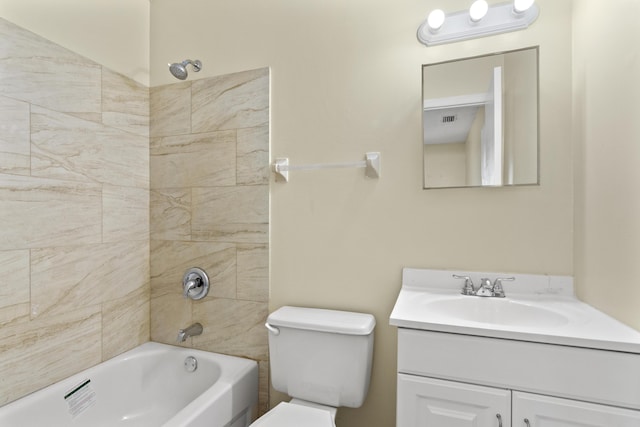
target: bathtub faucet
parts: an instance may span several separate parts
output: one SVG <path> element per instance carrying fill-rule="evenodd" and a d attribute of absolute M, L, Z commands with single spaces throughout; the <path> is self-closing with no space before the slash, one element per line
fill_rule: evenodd
<path fill-rule="evenodd" d="M 184 329 L 180 329 L 178 333 L 177 340 L 178 343 L 184 342 L 188 338 L 194 336 L 201 335 L 203 331 L 203 326 L 199 323 L 195 323 Z"/>

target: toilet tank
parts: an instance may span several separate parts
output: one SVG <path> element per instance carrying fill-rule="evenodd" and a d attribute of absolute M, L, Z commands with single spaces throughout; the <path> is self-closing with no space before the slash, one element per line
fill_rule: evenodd
<path fill-rule="evenodd" d="M 266 321 L 269 333 L 270 373 L 272 384 L 275 389 L 292 397 L 312 402 L 335 407 L 361 407 L 368 392 L 372 364 L 375 318 L 369 314 L 331 310 L 285 306 L 271 313 Z"/>

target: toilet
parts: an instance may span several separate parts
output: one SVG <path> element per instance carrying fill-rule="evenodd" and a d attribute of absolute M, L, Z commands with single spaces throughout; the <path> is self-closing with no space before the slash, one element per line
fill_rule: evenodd
<path fill-rule="evenodd" d="M 273 388 L 292 397 L 291 402 L 282 402 L 254 422 L 250 427 L 334 427 L 337 408 L 342 407 L 358 408 L 362 405 L 368 392 L 372 364 L 375 318 L 369 314 L 321 309 L 284 306 L 270 314 L 265 325 L 269 331 L 270 373 Z"/>

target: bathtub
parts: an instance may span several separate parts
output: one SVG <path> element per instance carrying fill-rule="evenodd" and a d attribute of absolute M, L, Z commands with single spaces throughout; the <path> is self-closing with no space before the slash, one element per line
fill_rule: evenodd
<path fill-rule="evenodd" d="M 258 388 L 258 368 L 256 362 L 240 358 L 150 342 L 4 406 L 0 408 L 0 427 L 112 427 L 116 426 L 157 427 L 244 427 L 249 425 L 257 402 Z"/>

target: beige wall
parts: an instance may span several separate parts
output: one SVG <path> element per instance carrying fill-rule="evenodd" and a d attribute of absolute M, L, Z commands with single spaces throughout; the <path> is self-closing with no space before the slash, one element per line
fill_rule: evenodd
<path fill-rule="evenodd" d="M 467 144 L 463 142 L 461 143 L 425 144 L 424 149 L 424 166 L 425 182 L 430 187 L 461 187 L 466 185 L 467 181 Z"/>
<path fill-rule="evenodd" d="M 0 72 L 0 404 L 8 402 L 116 355 L 149 340 L 149 289 L 148 88 L 8 22 L 0 18 L 0 38 L 3 48 Z"/>
<path fill-rule="evenodd" d="M 338 425 L 346 427 L 395 425 L 396 329 L 388 326 L 388 318 L 399 289 L 402 266 L 473 269 L 560 274 L 572 274 L 572 261 L 571 54 L 571 6 L 570 1 L 540 0 L 541 16 L 528 31 L 427 49 L 416 41 L 416 29 L 429 11 L 443 2 L 428 0 L 403 2 L 354 0 L 297 1 L 293 0 L 229 2 L 154 0 L 151 7 L 151 81 L 154 86 L 172 82 L 165 63 L 186 57 L 202 59 L 205 68 L 194 79 L 269 66 L 272 74 L 271 157 L 289 157 L 292 164 L 361 160 L 366 151 L 382 152 L 382 177 L 378 180 L 365 180 L 362 170 L 292 172 L 289 184 L 271 183 L 271 229 L 270 310 L 287 303 L 373 312 L 377 320 L 373 377 L 369 396 L 362 409 L 338 411 Z M 540 44 L 541 116 L 541 187 L 490 189 L 422 190 L 421 97 L 421 64 L 429 63 Z M 466 0 L 447 1 L 447 9 L 456 10 L 468 7 Z"/>
<path fill-rule="evenodd" d="M 613 2 L 603 2 L 595 0 L 581 0 L 574 3 L 574 44 L 573 57 L 576 166 L 575 218 L 575 273 L 580 298 L 635 328 L 640 330 L 640 287 L 637 282 L 640 275 L 640 170 L 638 163 L 640 156 L 640 60 L 638 49 L 640 42 L 640 29 L 635 18 L 640 15 L 640 3 L 635 0 L 617 0 Z"/>
<path fill-rule="evenodd" d="M 101 64 L 142 84 L 149 85 L 150 9 L 150 0 L 1 0 L 0 5 L 0 16 L 39 35 Z"/>
<path fill-rule="evenodd" d="M 478 186 L 482 185 L 482 171 L 481 167 L 482 161 L 481 138 L 481 133 L 485 120 L 485 109 L 483 106 L 477 113 L 465 144 L 466 148 L 466 186 Z"/>
<path fill-rule="evenodd" d="M 528 50 L 518 52 L 505 56 L 505 65 L 504 84 L 505 88 L 504 107 L 505 116 L 504 131 L 504 182 L 509 184 L 518 183 L 538 183 L 538 143 L 538 123 L 530 118 L 538 115 L 537 88 L 537 52 Z"/>
<path fill-rule="evenodd" d="M 260 363 L 260 407 L 262 413 L 268 405 L 268 355 L 267 332 L 264 326 L 268 310 L 269 175 L 268 162 L 269 128 L 269 70 L 262 69 L 155 87 L 151 90 L 151 130 L 150 153 L 151 201 L 151 340 L 175 345 L 178 329 L 199 321 L 205 330 L 202 335 L 188 339 L 184 345 L 215 352 L 251 358 Z M 192 301 L 183 299 L 181 284 L 184 273 L 191 267 L 203 267 L 212 282 L 209 295 L 202 300 Z"/>

